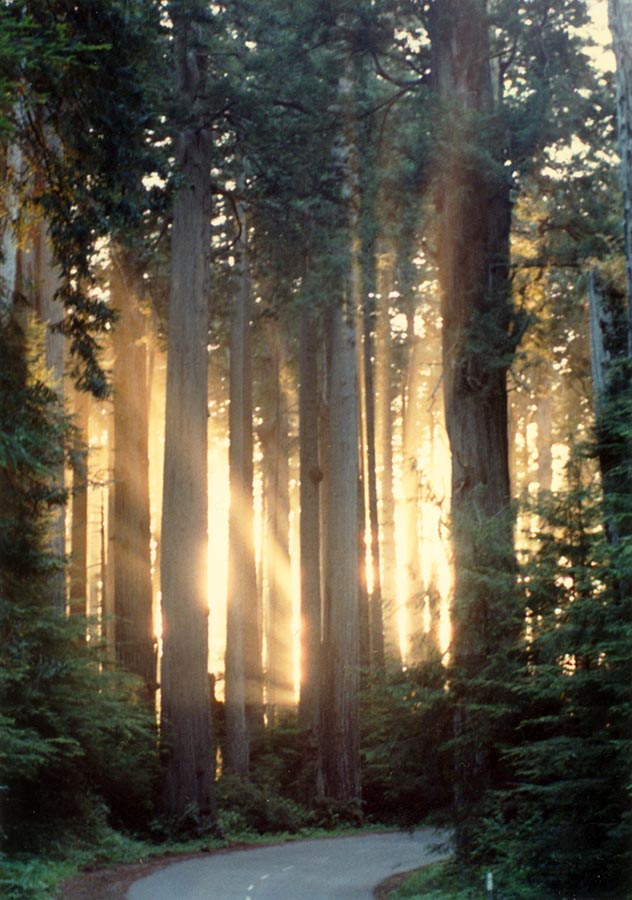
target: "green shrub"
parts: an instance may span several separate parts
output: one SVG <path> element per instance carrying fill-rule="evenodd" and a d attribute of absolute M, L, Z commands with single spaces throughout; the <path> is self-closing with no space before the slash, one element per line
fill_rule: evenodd
<path fill-rule="evenodd" d="M 61 833 L 97 828 L 107 811 L 117 823 L 136 826 L 143 822 L 150 807 L 156 770 L 155 727 L 152 714 L 139 699 L 137 681 L 110 669 L 98 647 L 86 640 L 87 622 L 77 617 L 68 618 L 52 599 L 55 579 L 63 562 L 50 552 L 47 532 L 49 512 L 65 500 L 55 483 L 69 437 L 69 426 L 55 394 L 27 373 L 20 333 L 8 335 L 0 330 L 0 575 L 0 771 L 2 775 L 2 837 L 12 851 L 43 847 Z"/>
<path fill-rule="evenodd" d="M 450 736 L 451 713 L 445 688 L 446 673 L 440 659 L 436 658 L 428 663 L 390 674 L 387 678 L 375 677 L 368 682 L 362 694 L 362 787 L 365 812 L 369 817 L 378 821 L 409 825 L 419 822 L 433 812 L 449 807 L 451 800 L 451 755 L 446 745 Z"/>
<path fill-rule="evenodd" d="M 269 785 L 257 784 L 252 780 L 225 773 L 219 780 L 217 786 L 217 798 L 221 813 L 220 819 L 224 827 L 238 830 L 252 831 L 262 834 L 281 832 L 295 833 L 314 824 L 315 820 L 313 814 L 293 800 L 281 795 Z"/>

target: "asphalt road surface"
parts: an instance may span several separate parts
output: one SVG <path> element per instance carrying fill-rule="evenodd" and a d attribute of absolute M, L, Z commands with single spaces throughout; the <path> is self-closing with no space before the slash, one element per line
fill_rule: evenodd
<path fill-rule="evenodd" d="M 375 886 L 393 874 L 410 870 L 446 855 L 447 833 L 423 828 L 413 833 L 368 834 L 329 839 L 315 839 L 226 853 L 174 863 L 133 884 L 127 894 L 128 900 L 372 900 Z"/>

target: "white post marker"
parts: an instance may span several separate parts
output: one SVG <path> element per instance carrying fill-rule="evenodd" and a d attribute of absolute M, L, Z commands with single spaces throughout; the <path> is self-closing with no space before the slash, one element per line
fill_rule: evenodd
<path fill-rule="evenodd" d="M 492 900 L 493 896 L 493 875 L 492 871 L 488 871 L 486 875 L 486 884 L 487 900 Z"/>

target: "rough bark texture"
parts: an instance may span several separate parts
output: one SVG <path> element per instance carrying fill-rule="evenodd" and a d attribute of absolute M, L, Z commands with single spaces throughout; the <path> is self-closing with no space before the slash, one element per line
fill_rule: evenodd
<path fill-rule="evenodd" d="M 359 684 L 359 650 L 357 504 L 358 460 L 355 317 L 338 308 L 332 315 L 331 389 L 329 407 L 329 441 L 327 567 L 325 587 L 327 616 L 324 637 L 323 735 L 322 745 L 325 794 L 339 802 L 354 803 L 360 800 L 359 735 L 357 696 Z"/>
<path fill-rule="evenodd" d="M 617 66 L 616 74 L 617 92 L 617 116 L 622 185 L 624 197 L 624 225 L 626 266 L 628 340 L 627 351 L 628 357 L 632 359 L 632 0 L 608 0 L 609 23 L 613 39 L 613 45 Z"/>
<path fill-rule="evenodd" d="M 470 711 L 472 681 L 480 672 L 489 654 L 514 634 L 515 621 L 511 610 L 504 608 L 507 595 L 487 579 L 494 573 L 510 573 L 514 568 L 508 454 L 507 371 L 513 351 L 508 281 L 510 212 L 509 183 L 482 160 L 480 150 L 495 152 L 491 127 L 493 114 L 486 4 L 480 0 L 443 0 L 433 6 L 431 22 L 433 69 L 437 90 L 444 107 L 442 150 L 443 164 L 436 197 L 438 217 L 438 258 L 443 326 L 443 376 L 446 423 L 452 456 L 452 535 L 455 575 L 452 617 L 452 650 L 456 673 L 456 700 L 455 735 L 458 739 L 456 776 L 457 850 L 467 852 L 469 835 L 461 826 L 491 780 L 491 758 L 487 748 L 477 740 Z"/>
<path fill-rule="evenodd" d="M 314 743 L 317 743 L 320 671 L 321 619 L 320 537 L 320 485 L 324 476 L 320 467 L 318 438 L 319 428 L 318 371 L 318 332 L 316 318 L 311 308 L 307 306 L 302 310 L 300 329 L 299 374 L 300 524 L 301 594 L 301 671 L 299 709 L 299 721 L 302 727 L 314 732 Z"/>
<path fill-rule="evenodd" d="M 198 106 L 206 85 L 206 20 L 208 14 L 204 2 L 171 2 L 170 11 L 173 19 L 177 102 L 188 109 L 187 124 L 177 124 L 176 153 L 181 182 L 174 201 L 171 249 L 171 286 L 170 290 L 161 569 L 163 636 L 163 653 L 161 675 L 161 733 L 166 752 L 162 798 L 166 815 L 182 820 L 192 818 L 212 825 L 216 818 L 213 792 L 208 665 L 207 549 L 208 545 L 207 451 L 207 400 L 208 266 L 210 242 L 210 132 L 200 124 Z"/>
<path fill-rule="evenodd" d="M 131 271 L 123 251 L 119 248 L 113 251 L 110 283 L 113 303 L 119 314 L 113 338 L 115 356 L 113 375 L 114 401 L 114 470 L 113 474 L 114 508 L 112 559 L 116 624 L 116 658 L 121 666 L 141 677 L 146 684 L 149 697 L 153 697 L 156 686 L 156 656 L 153 617 L 153 598 L 151 568 L 148 433 L 148 396 L 145 333 L 145 317 L 139 308 Z"/>
<path fill-rule="evenodd" d="M 243 775 L 248 772 L 250 736 L 255 716 L 260 720 L 262 707 L 261 684 L 261 656 L 255 552 L 254 546 L 252 388 L 251 333 L 250 329 L 251 301 L 247 253 L 247 222 L 242 208 L 238 281 L 232 318 L 230 355 L 229 460 L 230 494 L 229 527 L 229 577 L 228 581 L 225 710 L 225 763 L 230 770 Z M 257 665 L 259 678 L 248 668 Z"/>

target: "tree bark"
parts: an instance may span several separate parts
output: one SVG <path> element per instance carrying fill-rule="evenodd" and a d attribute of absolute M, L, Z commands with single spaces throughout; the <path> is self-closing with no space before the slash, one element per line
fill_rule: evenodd
<path fill-rule="evenodd" d="M 248 267 L 248 225 L 244 208 L 240 206 L 241 224 L 235 304 L 232 315 L 230 356 L 229 457 L 230 497 L 229 522 L 229 571 L 227 617 L 225 719 L 226 723 L 225 758 L 227 769 L 245 776 L 249 768 L 250 740 L 252 731 L 260 726 L 262 717 L 261 642 L 259 627 L 257 580 L 254 537 L 251 324 L 251 294 Z"/>
<path fill-rule="evenodd" d="M 300 467 L 300 544 L 301 578 L 301 671 L 299 709 L 299 720 L 301 727 L 312 732 L 313 744 L 317 746 L 320 671 L 321 621 L 322 614 L 320 564 L 320 487 L 323 477 L 319 459 L 318 346 L 318 332 L 316 316 L 308 305 L 301 311 L 299 366 L 299 445 Z"/>
<path fill-rule="evenodd" d="M 161 735 L 166 754 L 162 795 L 164 812 L 181 823 L 191 818 L 198 824 L 215 825 L 208 660 L 207 554 L 208 550 L 207 435 L 208 272 L 210 241 L 211 188 L 210 169 L 211 134 L 201 121 L 199 107 L 206 88 L 208 10 L 202 0 L 172 1 L 170 11 L 173 22 L 177 102 L 187 110 L 187 123 L 176 123 L 176 159 L 181 180 L 174 202 L 171 244 L 171 282 L 170 289 L 161 565 L 163 644 L 161 679 Z"/>
<path fill-rule="evenodd" d="M 619 149 L 621 160 L 621 174 L 624 202 L 624 229 L 626 264 L 627 314 L 627 356 L 632 359 L 632 0 L 608 0 L 609 23 L 613 39 L 613 48 L 616 60 L 617 114 Z"/>
<path fill-rule="evenodd" d="M 374 343 L 369 302 L 366 296 L 362 304 L 364 372 L 364 392 L 366 408 L 366 440 L 368 519 L 370 534 L 370 560 L 372 579 L 372 587 L 369 599 L 369 639 L 371 667 L 376 671 L 383 671 L 385 666 L 384 622 L 381 579 L 377 480 L 375 408 L 374 369 Z"/>
<path fill-rule="evenodd" d="M 419 431 L 419 402 L 420 376 L 419 341 L 414 332 L 414 307 L 408 313 L 407 334 L 407 353 L 403 411 L 402 464 L 403 516 L 404 520 L 403 537 L 403 554 L 406 576 L 406 589 L 405 600 L 407 613 L 408 635 L 407 655 L 412 660 L 419 661 L 425 632 L 424 611 L 425 595 L 421 565 L 419 528 L 420 524 L 419 493 L 420 482 L 418 465 Z"/>
<path fill-rule="evenodd" d="M 325 794 L 341 803 L 358 803 L 360 798 L 359 733 L 357 698 L 359 683 L 359 652 L 357 502 L 358 463 L 355 319 L 350 310 L 336 309 L 332 314 L 331 390 L 329 408 L 329 453 L 327 555 L 326 590 L 328 616 L 325 622 L 324 645 L 323 732 L 322 746 Z"/>
<path fill-rule="evenodd" d="M 452 537 L 455 577 L 452 617 L 452 648 L 455 671 L 455 735 L 458 741 L 455 784 L 457 852 L 469 851 L 471 815 L 492 779 L 492 754 L 476 731 L 470 705 L 476 702 L 474 685 L 490 654 L 515 637 L 516 619 L 501 579 L 515 571 L 508 456 L 507 370 L 513 355 L 508 273 L 511 212 L 508 181 L 482 165 L 476 148 L 494 151 L 490 127 L 493 110 L 486 3 L 479 0 L 443 0 L 433 6 L 430 23 L 434 77 L 438 94 L 444 105 L 442 148 L 443 167 L 436 196 L 438 219 L 438 265 L 441 290 L 443 377 L 446 422 L 452 457 Z"/>
<path fill-rule="evenodd" d="M 115 634 L 116 658 L 121 666 L 141 677 L 146 685 L 148 699 L 152 702 L 156 688 L 156 652 L 153 619 L 153 593 L 152 589 L 148 441 L 148 395 L 145 332 L 145 317 L 139 308 L 131 268 L 121 247 L 112 250 L 111 282 L 112 301 L 119 314 L 113 337 L 115 357 L 113 375 L 114 403 L 114 503 L 112 576 L 114 580 L 114 596 L 116 623 Z"/>
<path fill-rule="evenodd" d="M 262 404 L 262 424 L 259 430 L 263 458 L 264 488 L 266 585 L 267 589 L 265 608 L 267 651 L 266 677 L 267 697 L 273 719 L 277 712 L 294 704 L 292 636 L 292 609 L 289 534 L 290 501 L 289 484 L 289 423 L 288 406 L 284 383 L 285 354 L 279 322 L 274 319 L 266 324 L 266 342 L 268 352 L 265 359 L 265 398 Z"/>

